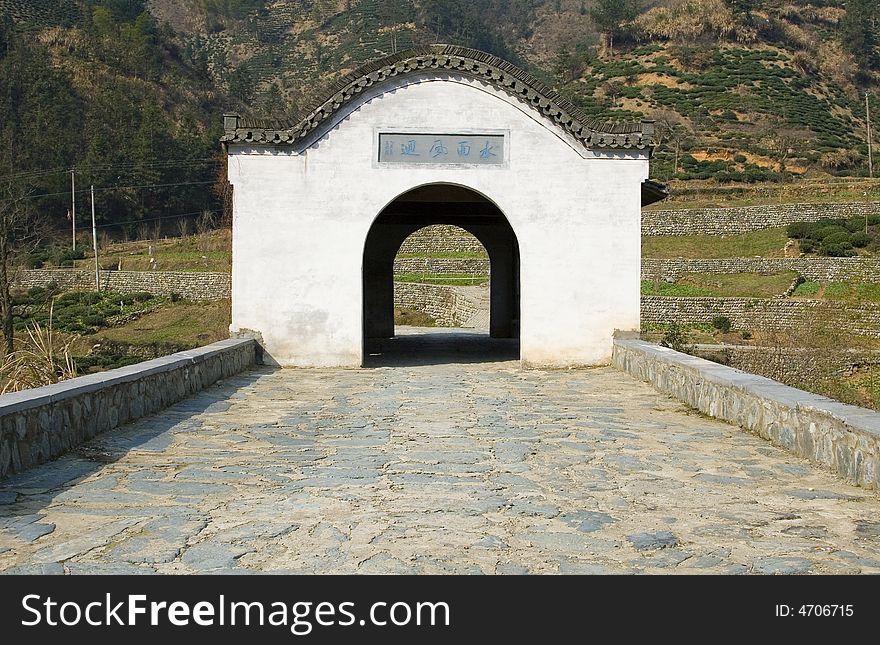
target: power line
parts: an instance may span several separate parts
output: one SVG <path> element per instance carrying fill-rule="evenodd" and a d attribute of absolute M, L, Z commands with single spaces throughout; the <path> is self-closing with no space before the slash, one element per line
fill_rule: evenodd
<path fill-rule="evenodd" d="M 183 182 L 164 184 L 150 184 L 122 186 L 112 186 L 100 188 L 95 188 L 95 192 L 104 192 L 116 190 L 129 190 L 140 189 L 165 188 L 183 186 L 201 185 L 214 184 L 215 180 L 195 182 Z M 35 194 L 26 196 L 24 199 L 32 199 L 65 195 L 69 195 L 70 191 Z M 77 193 L 88 193 L 89 189 L 82 189 L 74 191 Z"/>
<path fill-rule="evenodd" d="M 133 220 L 126 222 L 110 223 L 99 225 L 96 228 L 125 227 L 123 226 L 133 225 L 160 220 L 169 219 L 178 219 L 200 215 L 204 213 L 219 214 L 221 211 L 213 210 L 202 210 L 188 213 L 184 213 L 169 215 L 159 216 L 148 218 Z"/>
<path fill-rule="evenodd" d="M 127 170 L 142 168 L 169 168 L 192 167 L 207 165 L 213 163 L 219 165 L 220 161 L 216 157 L 204 158 L 169 160 L 142 163 L 136 162 L 127 162 L 123 163 L 80 165 L 57 167 L 49 169 L 19 172 L 0 176 L 0 179 L 34 178 L 57 174 L 68 173 L 71 169 L 83 173 L 114 169 Z"/>

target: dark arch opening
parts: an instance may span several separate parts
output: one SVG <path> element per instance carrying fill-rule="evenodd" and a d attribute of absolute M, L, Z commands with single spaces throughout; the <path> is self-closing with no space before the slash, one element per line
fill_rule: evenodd
<path fill-rule="evenodd" d="M 382 210 L 368 232 L 363 255 L 363 314 L 364 366 L 395 364 L 418 364 L 448 362 L 477 362 L 519 358 L 519 329 L 520 307 L 519 284 L 519 247 L 515 233 L 501 210 L 490 200 L 473 190 L 452 184 L 428 184 L 403 193 Z M 446 224 L 460 227 L 478 239 L 489 255 L 491 280 L 489 334 L 437 332 L 433 334 L 422 334 L 421 338 L 395 337 L 393 268 L 395 257 L 403 241 L 418 229 L 437 224 Z"/>

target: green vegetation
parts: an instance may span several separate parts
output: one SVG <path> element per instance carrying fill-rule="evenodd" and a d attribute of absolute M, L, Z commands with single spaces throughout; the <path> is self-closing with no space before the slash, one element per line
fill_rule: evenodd
<path fill-rule="evenodd" d="M 196 235 L 151 241 L 142 241 L 110 244 L 100 251 L 100 261 L 103 266 L 116 269 L 136 271 L 150 270 L 204 272 L 229 272 L 231 268 L 231 229 L 220 229 Z M 76 262 L 76 267 L 87 268 L 93 266 L 93 257 Z"/>
<path fill-rule="evenodd" d="M 824 298 L 831 300 L 840 300 L 854 303 L 865 302 L 880 303 L 880 284 L 872 283 L 836 282 L 832 282 L 825 285 L 824 292 Z"/>
<path fill-rule="evenodd" d="M 706 235 L 678 236 L 643 236 L 642 241 L 642 256 L 648 258 L 718 258 L 768 256 L 781 255 L 788 238 L 784 228 L 771 228 L 737 235 L 724 236 Z"/>
<path fill-rule="evenodd" d="M 91 334 L 100 329 L 112 326 L 114 322 L 120 318 L 147 311 L 162 303 L 166 300 L 148 293 L 122 294 L 111 292 L 73 292 L 58 294 L 57 288 L 51 287 L 47 288 L 35 287 L 25 293 L 14 296 L 14 326 L 17 331 L 23 331 L 27 325 L 37 323 L 48 328 L 52 314 L 51 324 L 55 331 L 76 334 Z"/>
<path fill-rule="evenodd" d="M 211 300 L 213 301 L 168 303 L 159 308 L 122 325 L 100 331 L 90 339 L 98 342 L 111 341 L 135 345 L 140 344 L 164 344 L 177 346 L 177 351 L 200 346 L 224 339 L 229 337 L 230 303 L 225 300 Z"/>
<path fill-rule="evenodd" d="M 782 272 L 776 274 L 768 275 L 745 273 L 730 274 L 696 273 L 685 274 L 675 283 L 642 281 L 641 294 L 677 297 L 746 297 L 769 298 L 783 294 L 797 277 L 795 272 Z"/>
<path fill-rule="evenodd" d="M 688 284 L 660 282 L 641 280 L 641 295 L 648 296 L 691 297 L 710 297 L 718 295 L 714 291 Z"/>
<path fill-rule="evenodd" d="M 820 255 L 836 257 L 846 257 L 858 255 L 856 249 L 877 250 L 880 246 L 880 214 L 866 217 L 859 216 L 846 219 L 827 219 L 816 222 L 797 222 L 788 225 L 786 229 L 788 236 L 799 240 L 800 248 L 803 253 L 816 253 Z"/>
<path fill-rule="evenodd" d="M 394 281 L 399 282 L 445 285 L 464 286 L 473 286 L 487 283 L 490 276 L 458 273 L 446 273 L 442 274 L 430 273 L 409 273 L 407 274 L 394 274 Z"/>
<path fill-rule="evenodd" d="M 793 292 L 791 296 L 809 298 L 816 297 L 822 287 L 821 283 L 813 281 L 805 281 L 798 285 Z"/>
<path fill-rule="evenodd" d="M 195 218 L 200 212 L 217 212 L 223 207 L 211 189 L 220 168 L 217 158 L 221 104 L 231 105 L 183 60 L 168 29 L 160 26 L 143 0 L 101 0 L 24 2 L 5 0 L 0 5 L 0 86 L 5 100 L 0 101 L 0 177 L 17 184 L 41 219 L 60 239 L 69 229 L 71 167 L 76 171 L 78 218 L 84 223 L 89 185 L 94 184 L 97 220 L 101 231 L 113 235 L 143 236 L 144 230 L 170 230 L 180 214 Z"/>

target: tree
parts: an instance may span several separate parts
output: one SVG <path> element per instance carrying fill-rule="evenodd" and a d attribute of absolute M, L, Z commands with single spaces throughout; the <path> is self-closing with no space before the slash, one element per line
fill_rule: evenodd
<path fill-rule="evenodd" d="M 640 10 L 640 0 L 597 0 L 596 5 L 591 9 L 590 14 L 592 19 L 600 31 L 605 35 L 611 56 L 613 54 L 613 48 L 614 38 L 621 35 L 624 25 L 635 19 Z"/>
<path fill-rule="evenodd" d="M 679 162 L 682 145 L 691 134 L 686 121 L 677 112 L 670 110 L 660 110 L 653 115 L 655 121 L 654 150 L 655 154 L 669 142 L 674 152 L 673 173 L 679 173 Z"/>
<path fill-rule="evenodd" d="M 846 7 L 846 13 L 841 23 L 841 41 L 845 49 L 854 56 L 860 72 L 863 77 L 867 78 L 871 70 L 877 68 L 880 63 L 877 48 L 876 22 L 877 16 L 876 0 L 848 0 Z"/>
<path fill-rule="evenodd" d="M 39 234 L 40 227 L 33 211 L 30 192 L 21 175 L 0 178 L 0 325 L 3 335 L 5 356 L 14 352 L 14 313 L 11 286 L 14 280 L 16 261 L 19 257 L 36 247 L 42 238 Z"/>

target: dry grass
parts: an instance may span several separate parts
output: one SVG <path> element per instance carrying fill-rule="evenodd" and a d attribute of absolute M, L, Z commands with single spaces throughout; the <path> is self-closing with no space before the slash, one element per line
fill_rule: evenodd
<path fill-rule="evenodd" d="M 772 228 L 736 235 L 720 236 L 714 235 L 670 236 L 643 236 L 642 241 L 642 256 L 646 258 L 722 258 L 762 256 L 767 257 L 784 257 L 785 244 L 789 241 L 784 228 Z"/>
<path fill-rule="evenodd" d="M 56 383 L 76 376 L 76 370 L 71 354 L 72 339 L 60 337 L 54 333 L 52 323 L 52 307 L 50 306 L 49 324 L 44 327 L 36 322 L 26 328 L 24 337 L 16 339 L 17 347 L 13 353 L 4 357 L 0 366 L 0 394 L 44 386 Z"/>
<path fill-rule="evenodd" d="M 230 301 L 226 300 L 170 303 L 129 323 L 102 331 L 92 336 L 84 337 L 80 343 L 91 345 L 104 339 L 119 342 L 135 344 L 144 343 L 171 343 L 185 347 L 196 347 L 206 345 L 229 337 L 229 326 L 231 318 Z"/>

